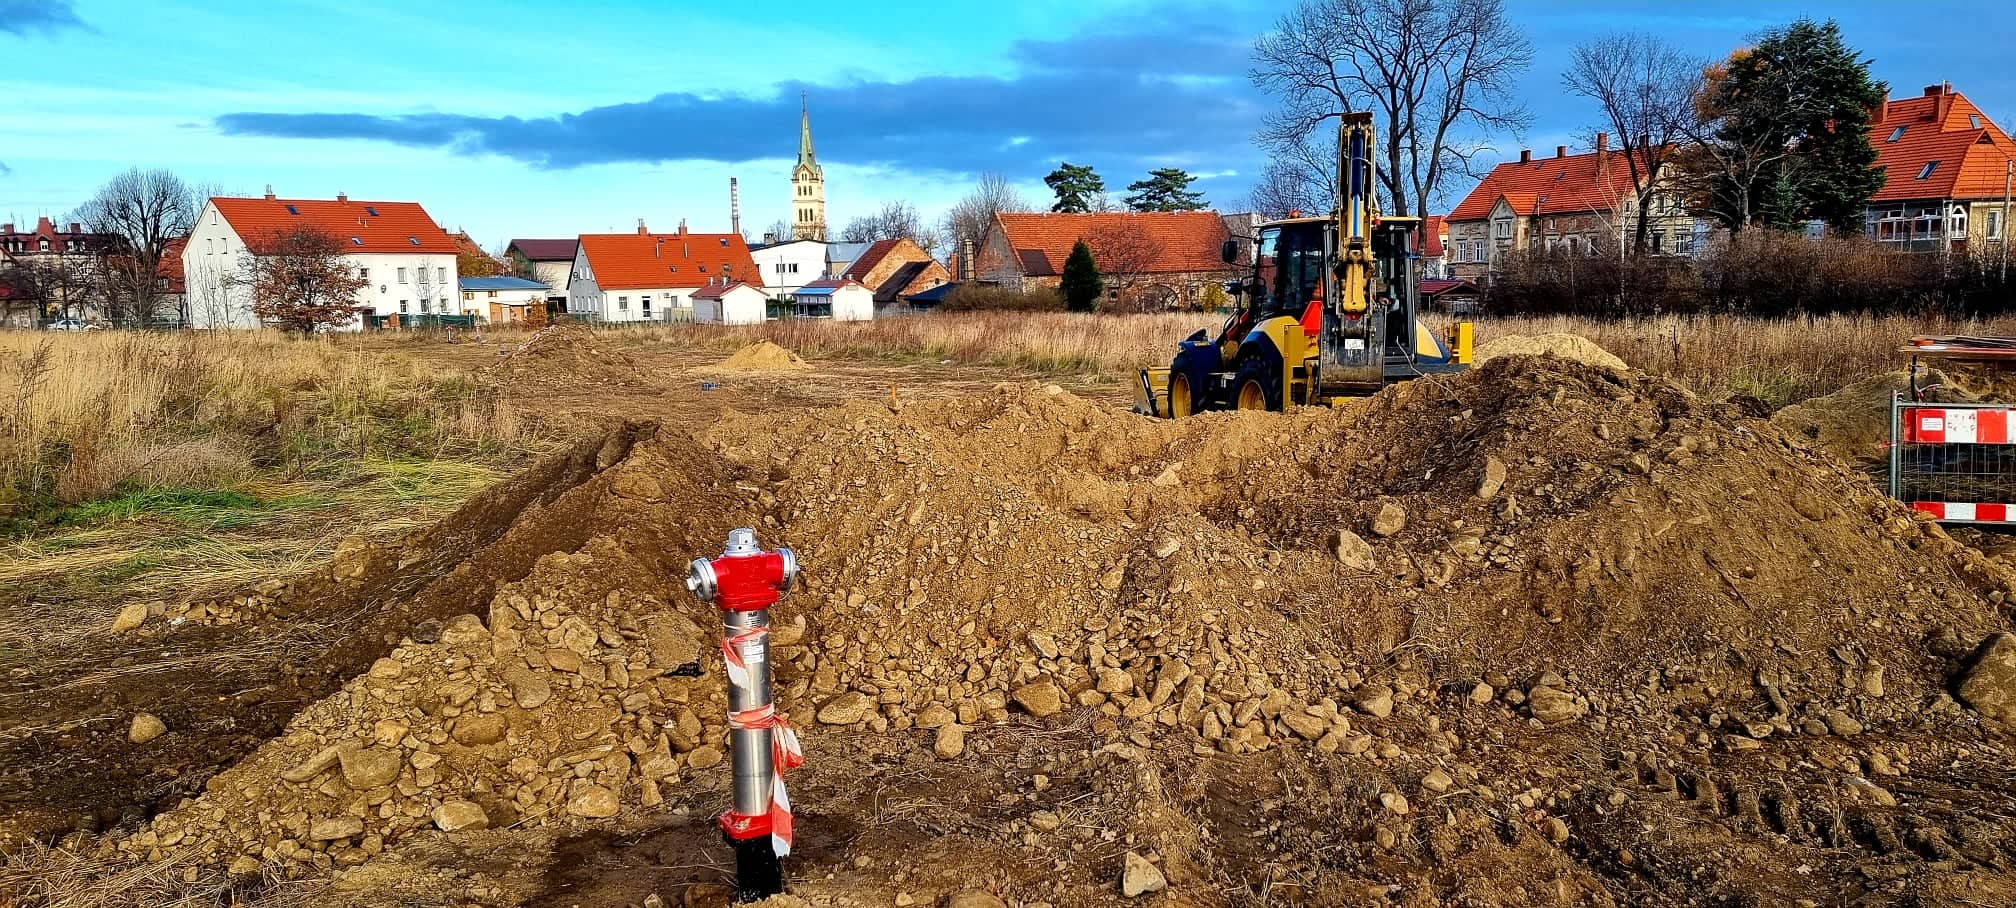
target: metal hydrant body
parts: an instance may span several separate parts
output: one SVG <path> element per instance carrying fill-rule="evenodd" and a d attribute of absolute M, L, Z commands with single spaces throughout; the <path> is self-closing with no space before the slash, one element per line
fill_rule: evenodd
<path fill-rule="evenodd" d="M 794 554 L 787 548 L 764 552 L 757 544 L 753 529 L 733 529 L 722 554 L 714 559 L 697 559 L 691 563 L 687 586 L 696 596 L 722 610 L 723 652 L 729 680 L 730 741 L 734 778 L 734 805 L 718 819 L 723 831 L 737 853 L 739 898 L 746 902 L 782 892 L 781 857 L 789 854 L 792 835 L 790 807 L 780 774 L 802 762 L 802 753 L 789 726 L 776 713 L 772 700 L 767 638 L 770 609 L 793 585 L 798 571 Z"/>

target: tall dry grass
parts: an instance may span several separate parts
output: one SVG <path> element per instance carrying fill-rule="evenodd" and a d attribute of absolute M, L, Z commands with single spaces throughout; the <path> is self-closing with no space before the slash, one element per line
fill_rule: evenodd
<path fill-rule="evenodd" d="M 106 332 L 50 334 L 0 332 L 0 517 L 54 504 L 77 504 L 135 487 L 215 488 L 331 455 L 451 456 L 488 445 L 510 445 L 523 429 L 493 393 L 459 375 L 434 373 L 407 359 L 344 350 L 329 340 L 259 332 L 217 334 Z"/>

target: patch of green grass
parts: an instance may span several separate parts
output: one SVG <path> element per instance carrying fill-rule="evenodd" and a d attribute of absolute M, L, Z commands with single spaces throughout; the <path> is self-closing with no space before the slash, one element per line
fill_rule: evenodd
<path fill-rule="evenodd" d="M 107 586 L 121 584 L 148 573 L 161 565 L 161 561 L 150 555 L 141 553 L 118 563 L 100 573 L 95 579 L 99 583 Z"/>
<path fill-rule="evenodd" d="M 49 522 L 58 525 L 78 525 L 148 516 L 156 516 L 196 525 L 210 525 L 218 518 L 234 512 L 261 508 L 263 503 L 251 496 L 231 489 L 167 488 L 138 489 L 115 498 L 85 503 L 59 511 Z"/>

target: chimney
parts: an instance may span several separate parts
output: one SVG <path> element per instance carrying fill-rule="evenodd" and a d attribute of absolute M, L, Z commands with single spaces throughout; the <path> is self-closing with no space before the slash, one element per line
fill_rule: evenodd
<path fill-rule="evenodd" d="M 969 283 L 975 281 L 976 265 L 974 258 L 974 242 L 969 236 L 961 241 L 960 266 L 960 273 L 959 278 L 962 282 Z"/>
<path fill-rule="evenodd" d="M 39 216 L 35 233 L 40 234 L 55 232 L 55 225 L 47 216 Z"/>
<path fill-rule="evenodd" d="M 1607 132 L 1597 132 L 1595 140 L 1595 150 L 1599 153 L 1607 152 L 1608 148 L 1608 141 Z M 1626 144 L 1628 145 L 1628 139 Z"/>
<path fill-rule="evenodd" d="M 1531 153 L 1530 149 L 1522 149 L 1520 153 L 1520 163 L 1531 163 Z"/>
<path fill-rule="evenodd" d="M 348 195 L 341 191 L 340 190 L 336 196 L 336 201 L 340 204 L 348 204 Z"/>
<path fill-rule="evenodd" d="M 1882 99 L 1873 106 L 1869 112 L 1871 123 L 1882 123 L 1887 118 L 1887 110 L 1890 99 L 1889 91 L 1886 85 Z"/>
<path fill-rule="evenodd" d="M 1563 145 L 1557 145 L 1557 151 L 1556 156 L 1558 158 L 1565 158 L 1567 146 Z"/>
<path fill-rule="evenodd" d="M 643 218 L 637 218 L 637 233 L 640 235 L 646 235 L 648 232 Z"/>
<path fill-rule="evenodd" d="M 1951 110 L 1954 96 L 1949 81 L 1939 86 L 1938 100 L 1936 101 L 1935 122 L 1943 123 Z"/>
<path fill-rule="evenodd" d="M 765 232 L 762 241 L 765 245 L 775 244 L 778 240 L 777 234 L 773 232 Z"/>
<path fill-rule="evenodd" d="M 9 221 L 8 223 L 0 224 L 0 234 L 13 234 L 15 231 L 15 225 Z"/>
<path fill-rule="evenodd" d="M 687 222 L 685 218 L 681 218 L 678 227 L 678 233 L 683 236 L 687 234 L 688 232 Z"/>
<path fill-rule="evenodd" d="M 737 178 L 731 176 L 730 181 L 731 220 L 731 233 L 741 234 L 739 207 L 739 187 Z"/>
<path fill-rule="evenodd" d="M 78 222 L 71 222 L 69 225 L 69 233 L 73 235 L 77 235 L 82 233 L 81 226 Z"/>
<path fill-rule="evenodd" d="M 654 245 L 654 258 L 662 258 L 662 252 L 663 238 L 658 238 Z"/>
<path fill-rule="evenodd" d="M 265 188 L 264 197 L 267 200 L 274 200 L 276 197 L 272 184 L 266 184 Z"/>

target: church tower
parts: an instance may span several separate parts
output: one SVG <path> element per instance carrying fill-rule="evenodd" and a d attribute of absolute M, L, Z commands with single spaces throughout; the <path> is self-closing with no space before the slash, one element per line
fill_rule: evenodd
<path fill-rule="evenodd" d="M 823 170 L 815 158 L 809 122 L 809 113 L 801 94 L 801 124 L 799 157 L 792 174 L 793 202 L 792 235 L 794 239 L 824 241 L 827 237 L 823 175 Z"/>

